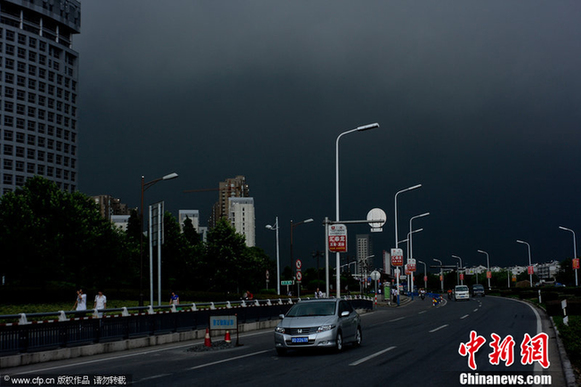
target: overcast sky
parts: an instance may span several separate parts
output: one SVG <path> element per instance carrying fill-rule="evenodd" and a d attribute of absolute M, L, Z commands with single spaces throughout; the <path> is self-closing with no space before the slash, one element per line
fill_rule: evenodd
<path fill-rule="evenodd" d="M 422 188 L 398 196 L 399 236 L 404 240 L 410 217 L 429 211 L 431 216 L 414 221 L 414 227 L 425 229 L 414 237 L 414 256 L 431 264 L 433 257 L 455 265 L 452 254 L 460 256 L 467 265 L 487 264 L 479 249 L 489 251 L 491 265 L 527 264 L 527 246 L 516 243 L 517 238 L 530 242 L 533 263 L 573 256 L 572 234 L 558 229 L 561 225 L 581 232 L 580 202 L 581 141 L 581 4 L 577 1 L 492 0 L 482 1 L 302 1 L 82 0 L 82 31 L 74 40 L 74 47 L 80 54 L 80 190 L 87 194 L 111 194 L 133 207 L 139 206 L 141 175 L 148 181 L 174 171 L 180 178 L 158 184 L 146 192 L 146 205 L 162 199 L 175 215 L 179 209 L 199 209 L 204 226 L 218 192 L 182 193 L 189 189 L 213 188 L 226 178 L 245 175 L 256 204 L 256 243 L 275 258 L 275 234 L 264 227 L 280 217 L 281 265 L 289 264 L 290 222 L 314 217 L 315 222 L 294 228 L 294 256 L 309 265 L 311 251 L 324 249 L 323 217 L 335 218 L 335 141 L 340 132 L 378 121 L 381 129 L 344 136 L 340 146 L 341 219 L 364 219 L 371 208 L 380 207 L 389 215 L 383 233 L 372 235 L 376 256 L 394 246 L 394 194 L 401 189 L 420 183 Z M 349 226 L 350 255 L 355 255 L 355 234 L 369 232 L 368 226 Z"/>

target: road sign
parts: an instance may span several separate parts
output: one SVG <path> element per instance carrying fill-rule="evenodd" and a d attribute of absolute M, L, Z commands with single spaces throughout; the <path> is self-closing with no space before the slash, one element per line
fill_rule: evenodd
<path fill-rule="evenodd" d="M 374 270 L 374 271 L 370 273 L 371 280 L 377 281 L 378 280 L 381 278 L 381 275 L 379 271 Z"/>
<path fill-rule="evenodd" d="M 414 258 L 410 258 L 408 261 L 408 270 L 411 272 L 415 272 L 416 270 L 416 260 Z"/>
<path fill-rule="evenodd" d="M 302 278 L 302 272 L 298 271 L 296 274 L 296 278 L 298 282 L 301 282 Z"/>
<path fill-rule="evenodd" d="M 492 278 L 492 274 L 491 271 L 487 271 L 486 276 L 488 278 Z"/>
<path fill-rule="evenodd" d="M 580 262 L 579 258 L 574 258 L 572 261 L 572 269 L 579 269 L 580 267 Z"/>
<path fill-rule="evenodd" d="M 403 266 L 403 250 L 398 248 L 392 248 L 391 251 L 391 264 L 396 267 Z"/>
<path fill-rule="evenodd" d="M 282 286 L 288 285 L 287 286 L 293 285 L 293 281 L 291 280 L 282 280 L 281 283 Z"/>
<path fill-rule="evenodd" d="M 373 208 L 373 209 L 369 211 L 367 215 L 367 219 L 368 221 L 372 221 L 379 220 L 379 222 L 369 222 L 369 224 L 371 228 L 371 232 L 382 232 L 382 227 L 385 223 L 387 219 L 387 216 L 385 212 L 381 209 L 377 208 Z"/>
<path fill-rule="evenodd" d="M 302 265 L 302 261 L 299 259 L 297 259 L 295 263 L 295 265 L 297 270 L 301 270 Z"/>
<path fill-rule="evenodd" d="M 335 224 L 330 226 L 329 225 L 328 239 L 328 243 L 329 251 L 334 252 L 347 252 L 347 227 L 343 224 Z"/>

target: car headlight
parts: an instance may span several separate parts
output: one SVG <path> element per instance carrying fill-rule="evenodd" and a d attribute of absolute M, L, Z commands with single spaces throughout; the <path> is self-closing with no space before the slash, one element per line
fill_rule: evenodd
<path fill-rule="evenodd" d="M 318 327 L 317 331 L 318 333 L 321 332 L 332 330 L 335 326 L 333 325 L 329 325 L 323 325 Z"/>
<path fill-rule="evenodd" d="M 285 331 L 285 328 L 278 326 L 275 328 L 275 332 L 279 333 L 283 333 L 284 335 Z"/>

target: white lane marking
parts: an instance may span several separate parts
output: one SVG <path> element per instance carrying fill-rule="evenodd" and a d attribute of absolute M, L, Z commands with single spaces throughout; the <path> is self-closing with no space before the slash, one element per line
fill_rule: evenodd
<path fill-rule="evenodd" d="M 387 321 L 390 322 L 394 322 L 399 321 L 405 319 L 405 317 L 402 317 L 394 319 Z"/>
<path fill-rule="evenodd" d="M 463 316 L 459 319 L 464 319 L 470 316 L 467 314 Z"/>
<path fill-rule="evenodd" d="M 237 360 L 244 358 L 253 356 L 272 351 L 272 349 L 267 349 L 269 350 L 265 350 L 248 354 L 235 357 L 221 360 L 192 367 L 187 369 L 188 370 L 193 370 L 203 368 L 214 365 L 232 361 Z"/>
<path fill-rule="evenodd" d="M 133 381 L 133 383 L 138 383 L 144 381 L 156 379 L 171 375 L 173 374 L 160 374 L 158 375 L 151 376 L 149 377 L 143 378 L 137 381 Z"/>
<path fill-rule="evenodd" d="M 478 308 L 477 308 L 473 310 L 473 312 L 477 312 L 478 310 Z"/>
<path fill-rule="evenodd" d="M 433 333 L 448 326 L 448 324 L 444 324 L 446 325 L 443 325 L 437 328 L 430 330 L 429 333 Z"/>
<path fill-rule="evenodd" d="M 396 348 L 396 346 L 392 346 L 376 353 L 349 364 L 351 366 L 356 366 L 362 363 L 381 355 Z"/>
<path fill-rule="evenodd" d="M 421 314 L 426 313 L 426 311 L 421 311 L 417 314 Z"/>

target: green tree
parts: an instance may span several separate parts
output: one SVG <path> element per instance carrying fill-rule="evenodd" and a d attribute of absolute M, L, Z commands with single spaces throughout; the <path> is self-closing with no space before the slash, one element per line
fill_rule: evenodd
<path fill-rule="evenodd" d="M 64 282 L 103 287 L 116 282 L 125 271 L 125 263 L 120 257 L 123 244 L 123 236 L 109 221 L 102 218 L 93 200 L 80 192 L 68 193 L 59 190 L 55 184 L 41 177 L 35 177 L 28 180 L 24 186 L 11 193 L 6 193 L 0 200 L 0 247 L 3 252 L 7 279 L 10 283 L 31 286 L 44 286 L 51 282 Z"/>
<path fill-rule="evenodd" d="M 244 236 L 236 233 L 234 229 L 227 220 L 223 218 L 218 221 L 216 226 L 208 232 L 205 255 L 201 267 L 204 282 L 207 290 L 214 291 L 234 292 L 239 293 L 242 291 L 240 287 L 243 278 L 243 274 L 240 269 L 245 258 L 246 245 Z"/>
<path fill-rule="evenodd" d="M 187 216 L 183 223 L 183 234 L 185 238 L 189 243 L 192 247 L 200 243 L 201 239 L 199 235 L 193 226 L 193 223 L 191 219 Z"/>

